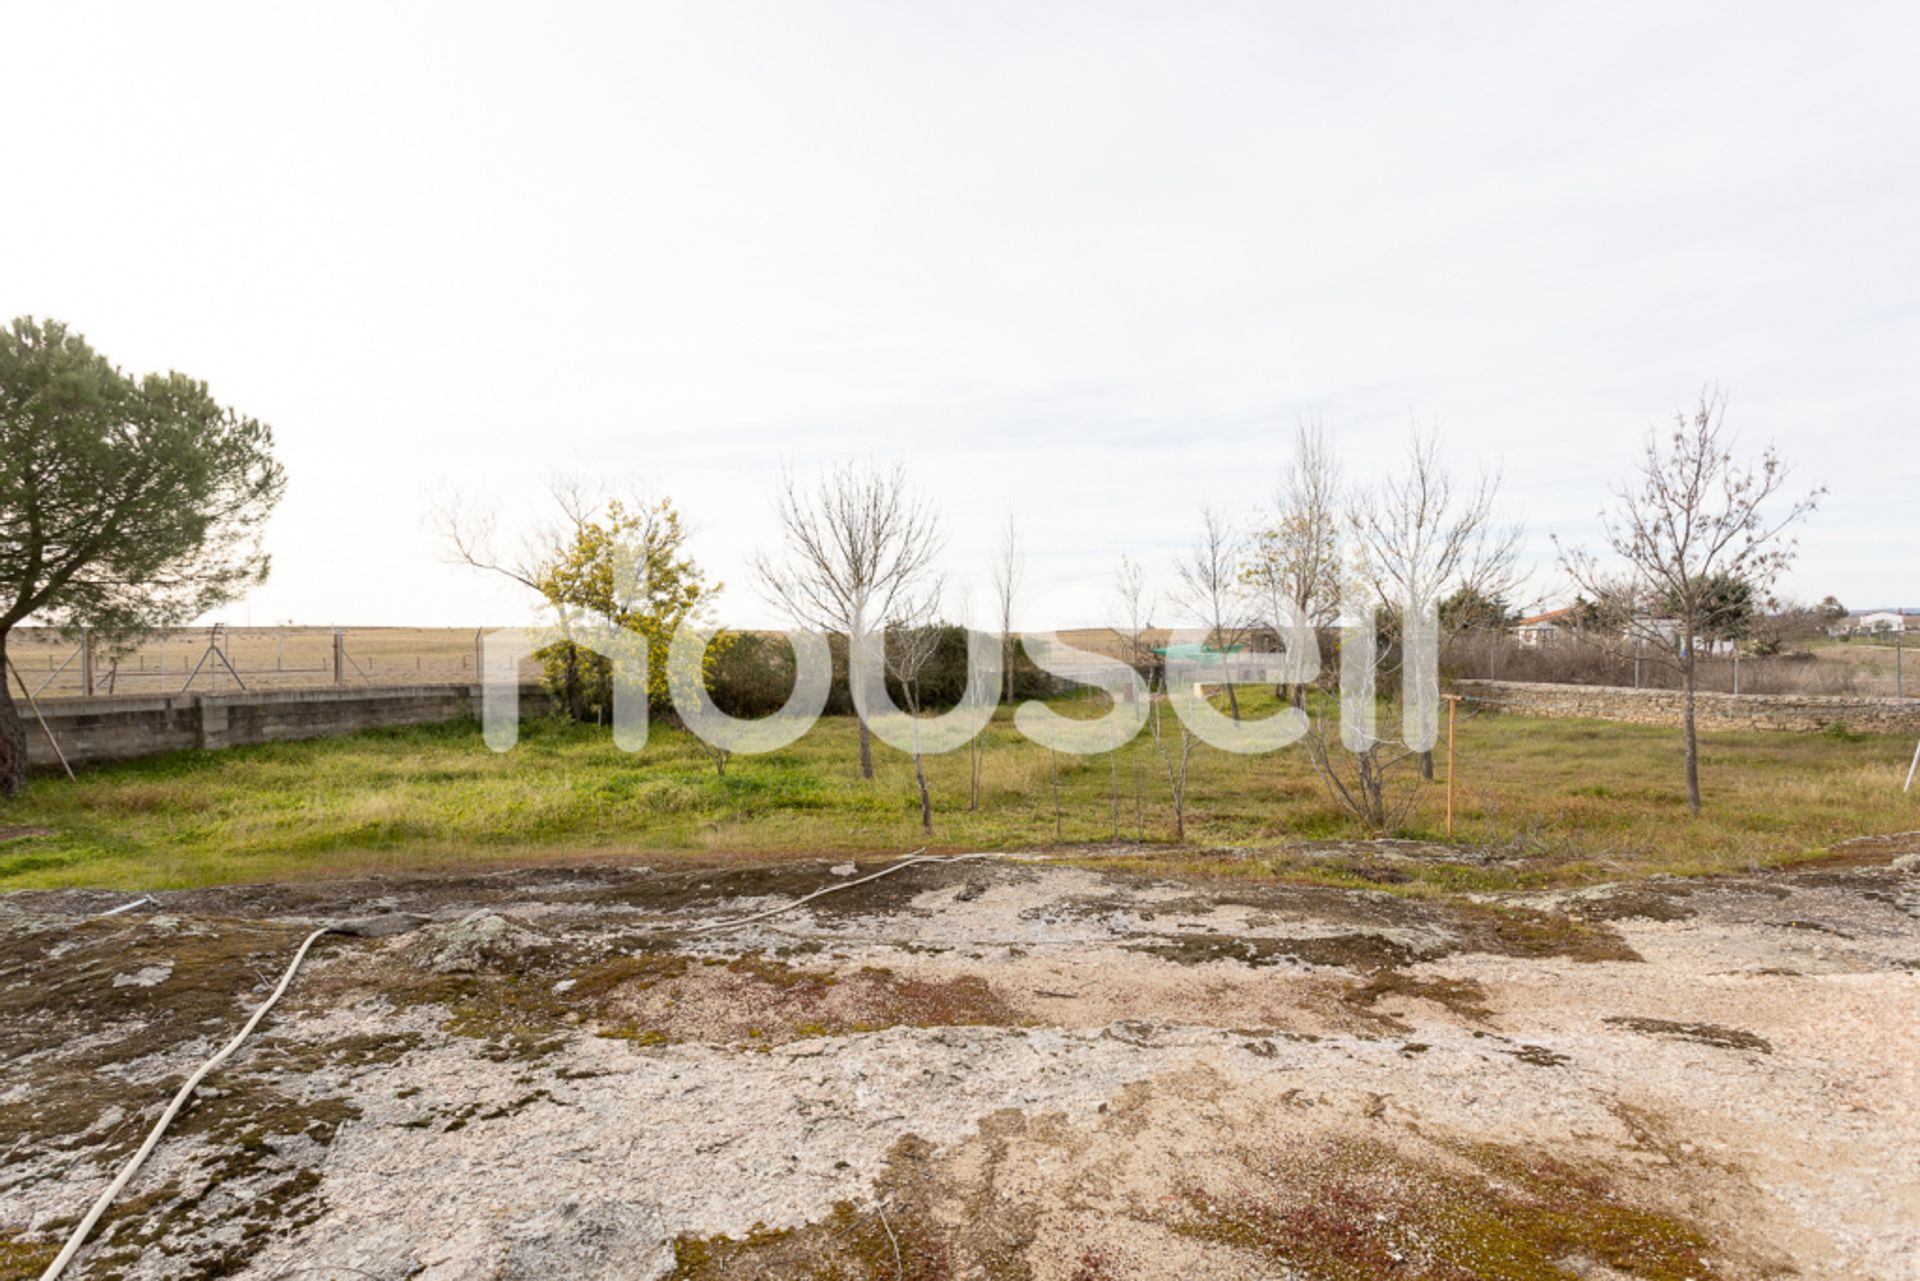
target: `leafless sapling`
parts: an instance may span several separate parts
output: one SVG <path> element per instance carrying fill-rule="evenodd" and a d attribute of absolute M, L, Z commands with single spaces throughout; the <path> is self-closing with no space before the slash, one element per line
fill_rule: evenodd
<path fill-rule="evenodd" d="M 1796 543 L 1786 532 L 1814 510 L 1825 491 L 1818 487 L 1791 502 L 1783 497 L 1790 470 L 1771 446 L 1751 460 L 1735 456 L 1736 435 L 1725 426 L 1726 398 L 1715 388 L 1704 392 L 1692 409 L 1679 412 L 1669 433 L 1649 432 L 1634 479 L 1613 490 L 1614 506 L 1603 514 L 1603 542 L 1612 559 L 1603 563 L 1591 550 L 1561 547 L 1561 563 L 1571 580 L 1609 613 L 1607 632 L 1678 671 L 1682 683 L 1686 781 L 1690 810 L 1697 815 L 1701 808 L 1695 702 L 1698 646 L 1713 634 L 1715 612 L 1729 582 L 1743 584 L 1754 596 L 1763 596 L 1795 557 Z"/>
<path fill-rule="evenodd" d="M 1224 666 L 1230 653 L 1241 645 L 1249 629 L 1245 598 L 1239 579 L 1243 538 L 1228 517 L 1213 507 L 1203 508 L 1201 531 L 1186 556 L 1175 563 L 1179 583 L 1175 598 L 1185 614 L 1205 630 L 1206 643 L 1219 654 Z M 1225 687 L 1234 721 L 1240 720 L 1240 707 L 1229 667 Z"/>
<path fill-rule="evenodd" d="M 850 637 L 894 616 L 908 599 L 923 591 L 944 541 L 936 513 L 909 483 L 903 464 L 887 468 L 852 462 L 833 465 L 807 486 L 788 471 L 774 502 L 784 545 L 783 555 L 757 554 L 752 565 L 763 595 L 801 625 Z M 859 725 L 860 770 L 863 778 L 873 778 L 870 728 L 862 716 Z"/>

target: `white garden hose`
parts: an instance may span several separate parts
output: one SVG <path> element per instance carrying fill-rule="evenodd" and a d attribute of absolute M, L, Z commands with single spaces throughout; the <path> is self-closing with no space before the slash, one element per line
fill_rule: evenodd
<path fill-rule="evenodd" d="M 999 858 L 999 854 L 991 852 L 943 856 L 922 856 L 923 847 L 882 870 L 860 878 L 829 885 L 776 908 L 729 920 L 709 923 L 678 932 L 687 935 L 737 928 L 793 910 L 812 900 L 876 880 L 911 866 L 928 863 L 946 863 L 969 860 Z"/>
<path fill-rule="evenodd" d="M 203 1080 L 230 1057 L 283 996 L 312 945 L 325 934 L 344 927 L 332 923 L 315 930 L 305 938 L 272 994 L 254 1012 L 245 1025 L 183 1084 L 144 1141 L 69 1236 L 63 1248 L 41 1275 L 41 1281 L 54 1281 L 66 1270 L 103 1214 L 148 1158 L 167 1128 Z M 822 896 L 864 884 L 914 865 L 1000 857 L 992 853 L 923 857 L 923 848 L 871 875 L 829 885 L 782 906 L 743 917 L 700 925 L 684 932 L 689 934 L 736 928 L 792 910 Z"/>
<path fill-rule="evenodd" d="M 188 1079 L 176 1094 L 140 1147 L 75 1228 L 62 1249 L 42 1274 L 41 1281 L 53 1281 L 61 1275 L 72 1261 L 103 1214 L 155 1148 L 164 1132 L 204 1078 L 229 1058 L 285 993 L 311 946 L 336 926 L 328 925 L 314 931 L 303 941 L 277 987 L 234 1037 Z"/>

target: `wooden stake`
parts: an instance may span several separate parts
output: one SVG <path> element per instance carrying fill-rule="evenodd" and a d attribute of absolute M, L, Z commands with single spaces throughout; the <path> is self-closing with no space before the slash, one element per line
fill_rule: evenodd
<path fill-rule="evenodd" d="M 1050 751 L 1050 758 L 1052 765 L 1052 787 L 1055 812 L 1055 833 L 1056 845 L 1062 841 L 1062 822 L 1059 785 L 1058 753 Z"/>
<path fill-rule="evenodd" d="M 33 712 L 70 781 L 77 781 L 73 771 L 51 730 L 40 711 L 35 698 L 18 669 L 9 658 L 7 664 L 26 697 Z"/>
<path fill-rule="evenodd" d="M 1910 791 L 1916 775 L 1916 771 L 1920 771 L 1920 745 L 1917 745 L 1914 757 L 1902 792 Z"/>

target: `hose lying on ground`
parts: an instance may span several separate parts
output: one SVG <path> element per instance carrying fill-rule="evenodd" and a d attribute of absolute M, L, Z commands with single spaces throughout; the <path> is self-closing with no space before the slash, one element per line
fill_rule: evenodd
<path fill-rule="evenodd" d="M 165 1130 L 190 1098 L 202 1080 L 234 1053 L 240 1045 L 285 993 L 308 951 L 317 940 L 338 927 L 330 924 L 314 931 L 303 941 L 277 987 L 233 1038 L 191 1076 L 175 1095 L 140 1147 L 75 1228 L 62 1249 L 42 1275 L 41 1281 L 53 1281 L 65 1271 L 102 1215 L 156 1147 Z"/>
<path fill-rule="evenodd" d="M 815 899 L 879 879 L 910 866 L 928 863 L 940 863 L 1001 857 L 993 852 L 943 856 L 923 856 L 924 846 L 899 861 L 871 875 L 826 886 L 779 907 L 731 920 L 710 923 L 678 932 L 689 935 L 736 928 L 793 910 Z"/>
<path fill-rule="evenodd" d="M 275 989 L 252 1015 L 241 1029 L 182 1085 L 138 1149 L 73 1230 L 60 1252 L 41 1275 L 41 1281 L 56 1281 L 70 1265 L 98 1221 L 157 1146 L 161 1137 L 204 1079 L 231 1056 L 284 995 L 313 944 L 328 933 L 357 934 L 375 937 L 395 931 L 387 922 L 400 919 L 396 916 L 356 922 L 335 922 L 315 930 L 304 939 Z M 683 932 L 691 934 L 736 928 L 786 912 L 825 895 L 864 884 L 917 864 L 999 857 L 990 853 L 944 856 L 924 856 L 924 847 L 876 873 L 827 886 L 777 908 L 726 921 L 712 922 Z M 415 925 L 425 918 L 410 918 Z"/>

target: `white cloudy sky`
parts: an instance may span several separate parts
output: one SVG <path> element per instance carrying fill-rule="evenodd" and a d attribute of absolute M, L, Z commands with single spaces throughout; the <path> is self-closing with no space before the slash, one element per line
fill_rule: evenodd
<path fill-rule="evenodd" d="M 671 493 L 698 526 L 697 554 L 727 584 L 733 621 L 767 621 L 745 561 L 773 536 L 767 503 L 780 469 L 854 455 L 904 459 L 947 515 L 954 581 L 982 584 L 995 524 L 1013 511 L 1035 550 L 1021 620 L 1032 627 L 1097 621 L 1116 557 L 1130 551 L 1164 579 L 1203 502 L 1246 511 L 1264 499 L 1299 415 L 1322 415 L 1358 478 L 1391 461 L 1414 423 L 1438 428 L 1459 471 L 1498 466 L 1551 595 L 1551 532 L 1589 538 L 1609 480 L 1624 474 L 1648 425 L 1717 380 L 1747 443 L 1773 442 L 1832 497 L 1806 533 L 1792 592 L 1920 606 L 1920 8 L 1902 4 L 1499 5 L 780 3 L 117 6 L 9 3 L 0 8 L 0 77 L 8 106 L 0 222 L 0 310 L 64 318 L 128 369 L 181 368 L 276 428 L 292 483 L 271 532 L 276 574 L 230 622 L 454 623 L 514 621 L 517 599 L 441 562 L 421 514 L 434 493 L 456 490 L 533 512 L 549 475 L 582 473 Z"/>

